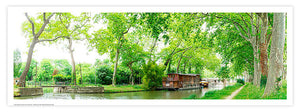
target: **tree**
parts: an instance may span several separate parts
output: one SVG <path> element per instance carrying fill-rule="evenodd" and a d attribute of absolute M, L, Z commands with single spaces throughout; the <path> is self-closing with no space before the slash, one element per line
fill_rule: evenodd
<path fill-rule="evenodd" d="M 57 19 L 59 19 L 61 23 L 61 28 L 62 36 L 63 34 L 66 40 L 67 38 L 68 44 L 67 48 L 69 52 L 71 57 L 72 73 L 73 80 L 73 84 L 76 85 L 76 74 L 75 61 L 73 51 L 74 53 L 73 45 L 73 41 L 76 40 L 84 39 L 83 36 L 89 37 L 88 30 L 90 27 L 91 26 L 87 23 L 90 21 L 90 14 L 88 13 L 82 13 L 78 16 L 75 16 L 70 13 L 59 13 L 57 17 Z"/>
<path fill-rule="evenodd" d="M 267 96 L 274 92 L 276 83 L 276 79 L 280 76 L 282 76 L 283 66 L 283 61 L 285 38 L 285 13 L 274 13 L 273 29 L 272 38 L 271 48 L 270 55 L 270 64 L 268 73 L 269 75 L 267 79 L 267 82 L 263 97 L 264 96 Z"/>
<path fill-rule="evenodd" d="M 58 69 L 59 72 L 57 73 L 60 74 L 67 76 L 71 76 L 72 72 L 72 67 L 68 61 L 69 60 L 63 59 L 55 59 L 54 62 L 54 68 Z"/>
<path fill-rule="evenodd" d="M 254 77 L 253 84 L 257 86 L 260 86 L 260 82 L 261 74 L 266 75 L 268 57 L 267 54 L 267 47 L 269 44 L 270 39 L 271 35 L 271 28 L 272 30 L 271 22 L 269 17 L 270 13 L 254 13 L 256 14 L 250 13 L 211 13 L 207 20 L 210 21 L 209 26 L 211 26 L 211 24 L 215 24 L 215 18 L 219 19 L 221 21 L 221 25 L 225 23 L 231 23 L 236 29 L 236 30 L 240 36 L 246 40 L 251 43 L 252 46 L 254 59 L 253 58 L 254 68 Z"/>
<path fill-rule="evenodd" d="M 169 36 L 167 34 L 168 24 L 170 16 L 170 13 L 140 13 L 141 18 L 139 22 L 138 20 L 139 23 L 142 27 L 143 32 L 148 36 L 150 36 L 150 38 L 152 42 L 150 46 L 149 52 L 150 54 L 149 58 L 150 60 L 152 59 L 153 51 L 154 51 L 156 46 L 157 46 L 157 42 L 161 40 L 160 38 L 162 38 L 166 40 L 167 41 L 169 40 Z M 162 35 L 164 36 L 159 36 Z"/>
<path fill-rule="evenodd" d="M 32 59 L 31 62 L 28 72 L 25 79 L 27 80 L 25 81 L 29 81 L 33 79 L 33 77 L 36 73 L 36 67 L 38 62 L 34 59 Z M 20 70 L 23 71 L 25 68 L 26 62 L 25 62 L 21 64 L 23 65 L 22 66 Z"/>
<path fill-rule="evenodd" d="M 116 77 L 118 65 L 120 50 L 122 47 L 124 43 L 125 39 L 125 34 L 127 34 L 131 28 L 135 26 L 136 16 L 135 14 L 129 13 L 104 13 L 102 14 L 98 14 L 93 18 L 95 18 L 95 22 L 99 22 L 100 18 L 103 18 L 105 24 L 107 24 L 107 29 L 100 29 L 93 34 L 94 38 L 89 40 L 89 41 L 92 45 L 91 46 L 96 48 L 97 49 L 99 54 L 103 54 L 109 52 L 112 59 L 114 56 L 114 70 L 112 80 L 112 85 L 115 86 L 116 80 L 115 75 Z"/>
<path fill-rule="evenodd" d="M 54 41 L 59 38 L 61 38 L 61 36 L 58 36 L 56 37 L 52 35 L 51 36 L 48 34 L 52 34 L 48 31 L 51 31 L 53 27 L 45 27 L 49 24 L 51 17 L 55 15 L 55 13 L 48 13 L 38 14 L 40 15 L 36 18 L 30 18 L 27 13 L 25 13 L 26 19 L 27 17 L 28 22 L 24 22 L 22 28 L 23 26 L 23 31 L 28 38 L 29 36 L 29 39 L 31 42 L 29 49 L 26 63 L 25 68 L 22 73 L 19 80 L 18 86 L 23 87 L 25 87 L 26 81 L 26 77 L 29 70 L 32 58 L 34 48 L 37 43 L 44 42 L 49 42 Z M 55 22 L 56 21 L 51 21 L 51 22 Z M 47 33 L 42 33 L 45 32 Z M 54 37 L 56 38 L 51 38 Z M 38 28 L 40 29 L 37 29 Z M 35 33 L 36 32 L 38 33 Z"/>
<path fill-rule="evenodd" d="M 144 58 L 147 57 L 145 52 L 144 52 L 142 47 L 137 44 L 131 43 L 125 43 L 122 48 L 121 57 L 125 57 L 123 58 L 122 59 L 122 65 L 123 65 L 127 66 L 130 70 L 131 72 L 130 76 L 131 84 L 134 85 L 134 70 L 132 66 L 133 66 L 133 64 L 138 62 L 145 61 Z M 133 40 L 134 39 L 131 39 L 127 41 Z"/>
<path fill-rule="evenodd" d="M 14 68 L 14 77 L 19 77 L 21 68 L 22 67 L 21 54 L 19 50 L 20 49 L 16 49 L 15 51 L 14 49 L 14 66 L 13 64 Z"/>
<path fill-rule="evenodd" d="M 52 74 L 54 69 L 52 64 L 51 61 L 52 60 L 47 59 L 43 59 L 40 63 L 40 67 L 38 75 L 38 79 L 41 81 L 48 81 L 52 79 Z"/>
<path fill-rule="evenodd" d="M 229 74 L 230 72 L 227 64 L 224 65 L 226 66 L 221 67 L 221 68 L 218 72 L 217 74 L 219 78 L 220 77 L 223 81 L 224 87 L 226 86 L 226 79 L 230 77 Z"/>

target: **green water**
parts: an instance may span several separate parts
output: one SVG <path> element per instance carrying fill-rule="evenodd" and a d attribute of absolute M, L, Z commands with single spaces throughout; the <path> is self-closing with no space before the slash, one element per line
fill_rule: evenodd
<path fill-rule="evenodd" d="M 33 96 L 19 97 L 15 97 L 15 99 L 25 99 L 29 100 L 36 99 L 40 100 L 41 99 L 70 99 L 68 100 L 77 99 L 94 99 L 98 100 L 105 99 L 179 99 L 186 98 L 191 95 L 194 94 L 196 94 L 198 98 L 199 97 L 203 96 L 205 93 L 206 92 L 210 90 L 221 89 L 223 88 L 222 84 L 217 84 L 219 85 L 211 85 L 207 88 L 195 89 L 189 90 L 169 91 L 146 91 L 136 92 L 116 93 L 111 93 L 91 94 L 86 94 L 66 93 L 58 93 L 48 92 L 44 92 L 44 94 L 39 96 Z"/>

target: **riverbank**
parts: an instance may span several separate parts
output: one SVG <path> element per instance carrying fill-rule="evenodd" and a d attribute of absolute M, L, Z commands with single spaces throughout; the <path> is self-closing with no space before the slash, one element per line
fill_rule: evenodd
<path fill-rule="evenodd" d="M 269 96 L 263 97 L 262 98 L 265 88 L 266 87 L 263 87 L 259 88 L 251 84 L 250 83 L 245 86 L 233 99 L 287 99 L 287 86 L 286 81 L 284 81 L 281 86 L 277 88 L 278 89 Z"/>
<path fill-rule="evenodd" d="M 128 92 L 132 92 L 145 91 L 145 89 L 143 89 L 141 85 L 127 85 L 125 86 L 117 85 L 114 87 L 111 85 L 102 85 L 103 88 L 104 86 L 104 93 L 117 93 Z"/>
<path fill-rule="evenodd" d="M 205 95 L 199 98 L 197 98 L 197 95 L 193 94 L 188 97 L 189 98 L 183 98 L 186 99 L 205 99 L 203 100 L 210 99 L 226 99 L 226 97 L 230 96 L 232 93 L 244 85 L 241 85 L 243 84 L 237 83 L 236 84 L 231 86 L 227 86 L 224 88 L 220 90 L 215 90 L 206 92 Z"/>

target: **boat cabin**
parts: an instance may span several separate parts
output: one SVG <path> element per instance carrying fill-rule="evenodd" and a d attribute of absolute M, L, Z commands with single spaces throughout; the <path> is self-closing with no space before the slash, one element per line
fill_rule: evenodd
<path fill-rule="evenodd" d="M 162 82 L 163 88 L 171 88 L 175 89 L 184 88 L 191 88 L 200 87 L 200 83 L 199 83 L 201 79 L 200 78 L 200 74 L 185 74 L 173 73 L 169 73 L 167 77 L 163 78 Z"/>

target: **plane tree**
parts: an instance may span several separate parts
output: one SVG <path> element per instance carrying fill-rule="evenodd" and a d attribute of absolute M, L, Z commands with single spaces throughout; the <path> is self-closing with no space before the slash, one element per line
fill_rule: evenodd
<path fill-rule="evenodd" d="M 95 23 L 99 23 L 101 22 L 106 25 L 106 28 L 101 28 L 93 33 L 93 37 L 89 39 L 90 46 L 96 49 L 97 49 L 98 53 L 100 54 L 109 53 L 111 58 L 114 58 L 114 69 L 112 81 L 112 85 L 115 86 L 116 82 L 116 78 L 115 77 L 117 73 L 117 69 L 119 61 L 120 56 L 120 51 L 123 46 L 126 36 L 127 33 L 129 33 L 130 29 L 135 28 L 136 24 L 137 15 L 133 13 L 99 13 L 101 14 L 96 14 L 94 17 L 94 21 Z"/>
<path fill-rule="evenodd" d="M 89 30 L 91 27 L 90 20 L 91 22 L 91 17 L 90 13 L 85 13 L 87 12 L 80 13 L 80 15 L 74 15 L 68 12 L 69 13 L 58 13 L 55 19 L 59 20 L 60 24 L 59 26 L 60 31 L 59 33 L 60 35 L 64 35 L 64 38 L 60 39 L 63 41 L 59 41 L 58 44 L 65 44 L 63 43 L 66 39 L 68 43 L 66 45 L 64 49 L 68 49 L 67 50 L 70 54 L 71 59 L 72 71 L 73 84 L 76 85 L 76 65 L 74 55 L 74 50 L 73 45 L 74 41 L 82 41 L 91 35 L 89 35 Z"/>
<path fill-rule="evenodd" d="M 47 42 L 51 43 L 56 40 L 63 37 L 62 35 L 52 35 L 53 32 L 60 32 L 57 26 L 59 26 L 57 20 L 53 19 L 53 16 L 57 13 L 44 12 L 42 13 L 38 13 L 36 17 L 31 16 L 30 17 L 28 13 L 25 13 L 25 15 L 27 19 L 27 21 L 23 22 L 22 27 L 24 34 L 28 41 L 27 42 L 28 46 L 29 46 L 26 63 L 25 67 L 19 79 L 19 81 L 18 86 L 23 87 L 25 87 L 26 81 L 26 77 L 30 67 L 34 49 L 37 44 L 40 43 Z"/>

